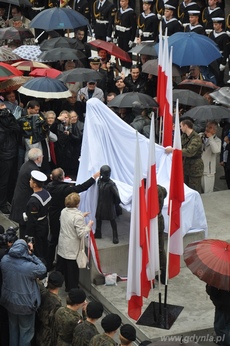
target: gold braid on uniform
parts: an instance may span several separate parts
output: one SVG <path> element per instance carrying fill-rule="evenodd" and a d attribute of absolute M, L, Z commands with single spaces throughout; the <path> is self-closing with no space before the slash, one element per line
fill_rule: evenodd
<path fill-rule="evenodd" d="M 118 20 L 118 11 L 115 15 L 114 22 L 115 24 L 119 25 L 121 22 L 119 18 Z"/>
<path fill-rule="evenodd" d="M 158 2 L 158 0 L 156 0 L 156 7 L 155 5 L 157 14 L 163 15 L 163 11 L 164 12 L 162 7 L 159 11 Z"/>
<path fill-rule="evenodd" d="M 202 16 L 202 21 L 205 25 L 208 21 L 204 18 L 204 11 L 203 9 Z"/>
<path fill-rule="evenodd" d="M 93 13 L 95 18 L 98 18 L 100 15 L 100 11 L 97 15 L 96 12 L 96 0 L 93 4 Z"/>
<path fill-rule="evenodd" d="M 178 11 L 177 9 L 178 15 L 178 19 L 183 19 L 184 17 L 184 13 L 183 11 L 180 15 L 180 6 L 178 6 Z"/>
<path fill-rule="evenodd" d="M 226 23 L 227 28 L 229 28 L 230 30 L 230 13 L 227 18 Z"/>
<path fill-rule="evenodd" d="M 49 0 L 48 3 L 48 7 L 50 8 L 54 7 L 54 4 L 52 0 Z"/>
<path fill-rule="evenodd" d="M 145 26 L 144 23 L 141 25 L 140 20 L 141 14 L 138 16 L 137 25 L 139 29 L 144 29 Z"/>

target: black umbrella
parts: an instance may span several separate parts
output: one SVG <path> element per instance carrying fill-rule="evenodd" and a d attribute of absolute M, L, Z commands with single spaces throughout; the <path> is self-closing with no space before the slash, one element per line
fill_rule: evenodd
<path fill-rule="evenodd" d="M 226 106 L 230 107 L 230 88 L 228 87 L 223 87 L 219 89 L 218 90 L 211 93 L 210 94 L 211 97 L 219 103 Z"/>
<path fill-rule="evenodd" d="M 74 82 L 78 81 L 79 82 L 84 82 L 92 80 L 99 80 L 103 78 L 102 74 L 98 72 L 88 68 L 75 68 L 64 72 L 57 77 L 58 80 L 60 80 L 65 83 Z"/>
<path fill-rule="evenodd" d="M 52 49 L 60 47 L 61 48 L 73 48 L 82 50 L 84 49 L 84 45 L 80 42 L 79 43 L 76 39 L 64 37 L 55 37 L 57 38 L 48 39 L 44 40 L 40 45 L 40 49 L 43 51 Z"/>
<path fill-rule="evenodd" d="M 201 106 L 195 107 L 189 110 L 188 112 L 184 113 L 183 117 L 191 117 L 192 119 L 196 119 L 201 121 L 212 120 L 220 120 L 224 118 L 230 118 L 230 110 L 224 107 L 213 105 L 208 105 L 204 106 Z"/>
<path fill-rule="evenodd" d="M 26 28 L 18 28 L 12 27 L 9 27 L 5 28 L 1 28 L 0 33 L 0 39 L 3 40 L 19 40 L 21 41 L 27 38 L 33 38 L 34 36 L 30 30 Z"/>
<path fill-rule="evenodd" d="M 150 96 L 142 93 L 136 92 L 127 92 L 129 93 L 124 93 L 117 96 L 111 101 L 108 104 L 109 107 L 128 108 L 132 107 L 133 103 L 137 101 L 138 102 L 143 105 L 147 108 L 156 107 L 158 107 L 158 105 L 156 101 Z"/>
<path fill-rule="evenodd" d="M 174 89 L 173 92 L 173 100 L 175 103 L 178 98 L 180 104 L 191 106 L 200 106 L 207 105 L 208 103 L 208 102 L 205 98 L 198 94 L 190 90 L 186 89 Z"/>
<path fill-rule="evenodd" d="M 85 58 L 85 56 L 82 52 L 69 48 L 54 48 L 54 49 L 46 51 L 43 51 L 42 53 L 38 58 L 44 61 L 50 61 L 69 60 L 77 60 Z"/>
<path fill-rule="evenodd" d="M 154 42 L 148 42 L 144 43 L 144 42 L 142 43 L 137 45 L 130 50 L 128 51 L 131 53 L 139 54 L 143 54 L 157 57 L 158 55 L 156 48 L 155 50 Z"/>
<path fill-rule="evenodd" d="M 28 0 L 1 0 L 1 2 L 2 2 L 18 6 L 21 7 L 19 6 L 24 6 L 31 7 L 32 5 L 32 3 Z"/>

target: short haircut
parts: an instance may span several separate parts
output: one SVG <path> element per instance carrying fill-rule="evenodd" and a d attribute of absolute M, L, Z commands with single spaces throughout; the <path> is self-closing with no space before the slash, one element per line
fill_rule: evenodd
<path fill-rule="evenodd" d="M 139 65 L 134 64 L 130 67 L 130 71 L 133 69 L 139 69 L 139 72 L 141 70 Z"/>
<path fill-rule="evenodd" d="M 193 122 L 191 120 L 187 119 L 183 119 L 182 121 L 181 119 L 181 123 L 184 125 L 187 125 L 189 127 L 187 128 L 193 129 Z"/>
<path fill-rule="evenodd" d="M 47 118 L 51 113 L 56 119 L 56 113 L 54 111 L 50 110 L 48 111 L 46 111 L 44 115 L 47 120 Z"/>
<path fill-rule="evenodd" d="M 36 100 L 32 100 L 28 102 L 27 105 L 27 109 L 29 108 L 33 108 L 32 109 L 36 107 L 40 107 L 40 105 L 38 101 Z"/>
<path fill-rule="evenodd" d="M 36 161 L 39 157 L 43 155 L 42 150 L 38 148 L 33 148 L 29 150 L 28 155 L 28 159 L 32 161 Z"/>
<path fill-rule="evenodd" d="M 78 193 L 74 192 L 70 194 L 65 198 L 65 206 L 68 208 L 74 208 L 78 206 L 80 202 L 80 197 Z"/>
<path fill-rule="evenodd" d="M 61 181 L 59 182 L 63 181 L 64 176 L 64 172 L 62 168 L 58 168 L 54 169 L 51 173 L 52 181 Z"/>
<path fill-rule="evenodd" d="M 206 126 L 211 125 L 213 125 L 217 130 L 218 125 L 217 121 L 213 120 L 209 120 L 211 121 L 207 121 Z"/>
<path fill-rule="evenodd" d="M 31 178 L 35 184 L 36 184 L 38 188 L 42 188 L 44 186 L 44 182 L 41 182 L 37 180 L 32 177 Z"/>

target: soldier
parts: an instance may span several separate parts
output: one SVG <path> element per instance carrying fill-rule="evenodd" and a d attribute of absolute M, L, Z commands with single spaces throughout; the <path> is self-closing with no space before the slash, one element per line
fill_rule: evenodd
<path fill-rule="evenodd" d="M 116 314 L 111 313 L 104 317 L 101 322 L 101 327 L 103 328 L 104 332 L 103 334 L 99 334 L 94 336 L 91 340 L 89 344 L 89 346 L 100 346 L 104 345 L 109 346 L 115 346 L 117 345 L 115 341 L 114 342 L 114 337 L 116 333 L 122 322 L 120 317 Z"/>
<path fill-rule="evenodd" d="M 159 24 L 157 16 L 152 11 L 153 0 L 148 1 L 144 0 L 143 1 L 143 12 L 138 16 L 137 23 L 138 28 L 137 33 L 137 37 L 139 37 L 139 41 L 153 40 L 156 41 L 158 37 L 158 28 Z"/>
<path fill-rule="evenodd" d="M 210 33 L 209 38 L 213 40 L 217 45 L 219 49 L 222 56 L 222 57 L 217 60 L 216 61 L 216 62 L 218 66 L 217 85 L 221 87 L 224 86 L 224 73 L 226 66 L 227 60 L 229 56 L 230 50 L 230 42 L 228 34 L 225 32 L 224 28 L 225 24 L 225 20 L 224 17 L 218 17 L 216 18 L 212 18 L 213 24 L 213 28 L 214 30 Z"/>
<path fill-rule="evenodd" d="M 48 191 L 43 188 L 44 183 L 47 179 L 47 176 L 43 173 L 36 170 L 31 171 L 31 178 L 29 182 L 30 186 L 33 190 L 34 193 L 31 196 L 27 204 L 26 208 L 26 212 L 24 216 L 25 221 L 27 221 L 26 226 L 26 234 L 35 238 L 34 253 L 39 257 L 45 259 L 47 258 L 48 238 L 49 227 L 47 215 L 48 215 L 48 208 L 52 197 L 50 195 Z"/>
<path fill-rule="evenodd" d="M 205 33 L 209 34 L 211 30 L 212 32 L 213 26 L 212 18 L 221 17 L 225 17 L 224 11 L 218 6 L 218 0 L 208 0 L 208 6 L 204 8 L 202 15 L 202 22 L 204 26 L 205 30 L 209 30 Z"/>
<path fill-rule="evenodd" d="M 203 26 L 199 23 L 200 10 L 198 9 L 196 10 L 194 10 L 188 11 L 189 17 L 189 23 L 185 28 L 185 32 L 196 32 L 194 33 L 205 35 L 205 31 Z"/>
<path fill-rule="evenodd" d="M 88 346 L 90 341 L 92 337 L 98 334 L 100 334 L 99 333 L 95 325 L 96 321 L 102 316 L 103 312 L 103 306 L 100 302 L 96 302 L 92 301 L 87 304 L 86 311 L 87 318 L 86 319 L 83 323 L 77 325 L 74 330 L 73 338 L 72 342 L 72 346 Z"/>
<path fill-rule="evenodd" d="M 117 40 L 118 46 L 125 51 L 129 51 L 132 47 L 135 39 L 137 27 L 136 20 L 136 15 L 134 11 L 129 5 L 129 0 L 120 0 L 120 8 L 117 12 L 114 19 L 115 29 L 115 43 L 117 38 Z M 121 61 L 122 67 L 126 68 L 130 68 L 132 63 Z M 122 70 L 126 72 L 125 68 Z"/>
<path fill-rule="evenodd" d="M 197 6 L 197 3 L 191 0 L 185 0 L 179 5 L 178 10 L 178 18 L 184 26 L 189 24 L 189 15 L 188 11 L 195 9 L 192 7 Z"/>
<path fill-rule="evenodd" d="M 133 341 L 137 340 L 136 339 L 136 331 L 134 327 L 132 325 L 128 324 L 124 324 L 120 329 L 119 339 L 121 343 L 120 342 L 120 346 L 131 346 Z"/>
<path fill-rule="evenodd" d="M 169 0 L 156 0 L 156 4 L 155 8 L 157 16 L 158 16 L 158 19 L 161 19 L 164 14 L 165 7 L 165 3 L 169 2 L 167 1 Z M 171 5 L 175 7 L 177 13 L 177 9 L 179 4 L 179 0 L 171 0 Z"/>
<path fill-rule="evenodd" d="M 111 41 L 112 31 L 112 25 L 116 11 L 116 9 L 114 5 L 108 0 L 98 0 L 94 2 L 93 7 L 93 23 L 94 31 L 96 39 L 100 39 L 106 41 Z"/>
<path fill-rule="evenodd" d="M 193 129 L 193 122 L 189 119 L 185 119 L 181 121 L 180 125 L 182 133 L 181 139 L 182 147 L 183 164 L 184 172 L 184 183 L 191 188 L 201 193 L 201 180 L 203 173 L 204 169 L 204 165 L 201 157 L 203 149 L 202 148 L 202 142 L 200 137 Z M 173 151 L 173 147 L 168 147 L 164 150 L 167 154 Z"/>
<path fill-rule="evenodd" d="M 172 1 L 168 1 L 165 5 L 164 17 L 162 21 L 162 32 L 164 36 L 166 33 L 166 27 L 167 29 L 167 36 L 170 36 L 177 32 L 181 32 L 183 31 L 183 27 L 181 23 L 175 17 L 175 13 L 176 7 L 172 5 Z"/>
<path fill-rule="evenodd" d="M 55 271 L 49 274 L 48 281 L 48 286 L 46 289 L 43 285 L 40 287 L 41 293 L 41 304 L 39 308 L 37 313 L 36 326 L 36 346 L 42 346 L 44 345 L 49 346 L 56 345 L 57 336 L 55 332 L 54 323 L 54 316 L 57 310 L 62 306 L 61 299 L 58 295 L 59 288 L 63 286 L 64 278 L 60 272 Z"/>
<path fill-rule="evenodd" d="M 55 314 L 55 326 L 58 337 L 57 342 L 54 346 L 62 346 L 71 345 L 73 337 L 73 333 L 75 328 L 77 324 L 82 322 L 83 318 L 80 314 L 78 310 L 82 309 L 83 313 L 86 308 L 86 293 L 81 289 L 75 288 L 70 290 L 67 296 L 66 301 L 67 305 L 58 309 Z"/>

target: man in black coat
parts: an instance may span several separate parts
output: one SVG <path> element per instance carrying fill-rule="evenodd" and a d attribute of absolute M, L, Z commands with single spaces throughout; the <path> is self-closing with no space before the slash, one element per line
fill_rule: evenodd
<path fill-rule="evenodd" d="M 17 164 L 18 148 L 18 137 L 20 130 L 20 128 L 17 122 L 12 113 L 8 110 L 3 102 L 0 102 L 0 208 L 1 212 L 5 214 L 9 214 L 10 212 L 6 203 L 11 201 L 13 195 L 13 191 L 16 181 Z"/>
<path fill-rule="evenodd" d="M 20 231 L 20 237 L 23 238 L 26 234 L 26 224 L 23 218 L 23 212 L 25 212 L 27 203 L 33 191 L 30 186 L 29 182 L 31 175 L 31 171 L 35 170 L 39 171 L 41 166 L 43 157 L 42 152 L 39 148 L 33 148 L 29 150 L 28 155 L 29 160 L 22 165 L 19 172 L 17 182 L 14 193 L 12 204 L 11 212 L 9 218 L 15 222 L 19 223 Z"/>
<path fill-rule="evenodd" d="M 94 2 L 93 7 L 93 12 L 92 17 L 95 35 L 96 39 L 100 39 L 106 41 L 111 41 L 112 27 L 110 23 L 114 22 L 113 21 L 113 17 L 115 16 L 116 10 L 115 6 L 110 1 L 106 0 L 98 0 Z"/>
<path fill-rule="evenodd" d="M 54 260 L 55 254 L 56 245 L 57 246 L 60 229 L 60 216 L 61 212 L 65 207 L 65 199 L 69 194 L 73 192 L 80 193 L 86 190 L 94 184 L 96 179 L 99 177 L 100 173 L 98 172 L 96 173 L 89 179 L 82 184 L 74 185 L 70 185 L 64 182 L 65 174 L 62 168 L 57 168 L 52 171 L 51 177 L 52 181 L 46 187 L 50 194 L 51 194 L 52 198 L 49 210 L 50 232 L 50 238 L 48 248 L 48 272 L 51 268 Z"/>

